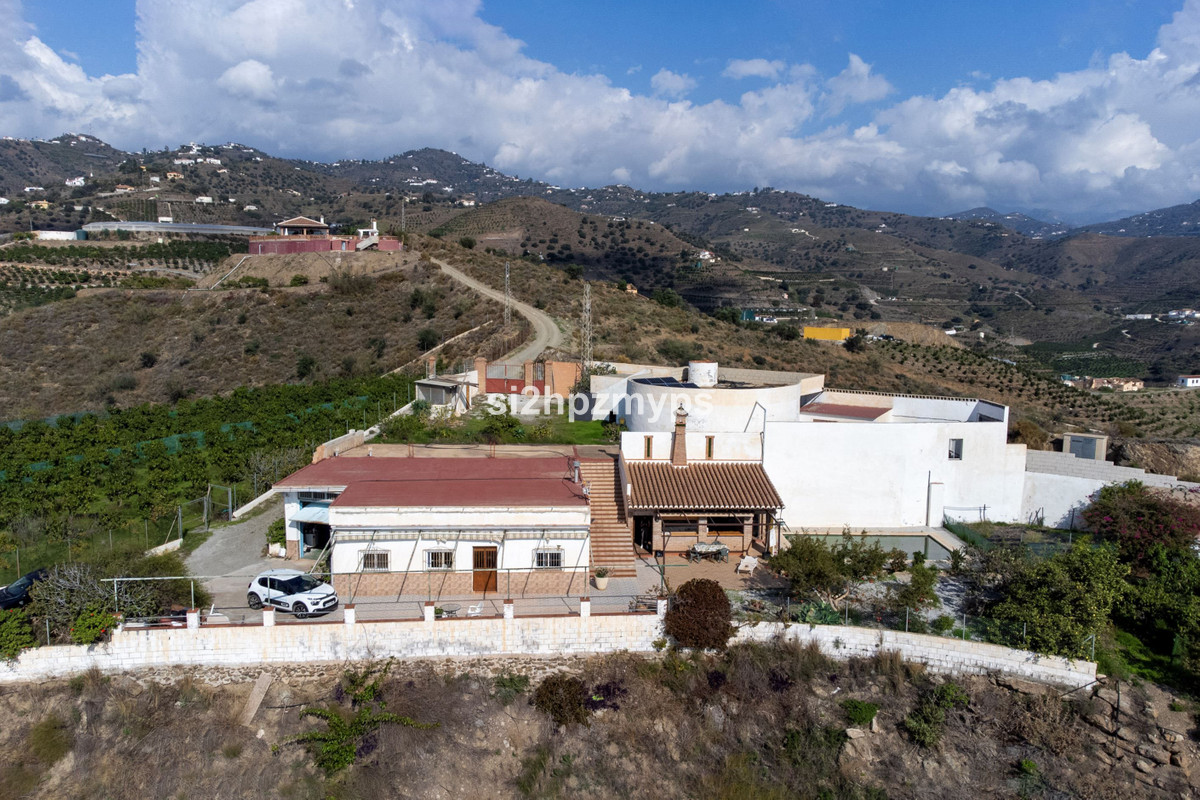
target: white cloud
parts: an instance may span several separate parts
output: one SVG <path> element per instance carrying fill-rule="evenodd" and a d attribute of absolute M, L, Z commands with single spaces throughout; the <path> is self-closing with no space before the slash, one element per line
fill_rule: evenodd
<path fill-rule="evenodd" d="M 270 67 L 254 59 L 247 59 L 226 70 L 217 81 L 217 85 L 238 96 L 259 100 L 268 100 L 273 96 L 277 88 L 276 82 Z M 338 74 L 344 74 L 340 65 Z"/>
<path fill-rule="evenodd" d="M 657 96 L 672 98 L 676 99 L 681 98 L 697 86 L 696 81 L 685 74 L 676 73 L 664 68 L 659 70 L 651 79 L 651 86 Z"/>
<path fill-rule="evenodd" d="M 837 116 L 848 104 L 863 103 L 880 100 L 893 91 L 891 84 L 882 76 L 872 73 L 871 66 L 867 64 L 858 56 L 850 53 L 848 66 L 838 75 L 828 81 L 829 92 L 827 102 L 829 116 Z"/>
<path fill-rule="evenodd" d="M 746 60 L 740 59 L 731 59 L 722 74 L 725 77 L 736 79 L 755 77 L 772 79 L 777 78 L 786 66 L 784 62 L 777 60 L 770 61 L 760 58 Z"/>
<path fill-rule="evenodd" d="M 353 7 L 314 0 L 138 0 L 138 71 L 130 75 L 92 77 L 48 48 L 24 20 L 17 0 L 0 0 L 0 133 L 37 137 L 84 129 L 129 150 L 185 141 L 245 141 L 281 155 L 316 158 L 380 157 L 412 147 L 440 146 L 507 171 L 573 185 L 621 182 L 649 189 L 737 190 L 758 184 L 794 189 L 841 202 L 921 213 L 941 213 L 985 202 L 998 208 L 1049 207 L 1080 218 L 1191 201 L 1200 189 L 1200 0 L 1189 0 L 1159 35 L 1157 48 L 1144 56 L 1121 53 L 1046 80 L 1015 78 L 960 86 L 939 96 L 914 96 L 879 107 L 893 88 L 874 68 L 852 53 L 843 72 L 825 80 L 811 66 L 756 59 L 729 61 L 723 75 L 766 82 L 732 101 L 682 102 L 697 82 L 684 73 L 662 68 L 651 80 L 653 95 L 637 94 L 600 75 L 568 74 L 525 55 L 521 42 L 479 19 L 480 1 L 355 0 Z M 865 104 L 872 121 L 851 130 L 836 115 L 853 104 Z"/>

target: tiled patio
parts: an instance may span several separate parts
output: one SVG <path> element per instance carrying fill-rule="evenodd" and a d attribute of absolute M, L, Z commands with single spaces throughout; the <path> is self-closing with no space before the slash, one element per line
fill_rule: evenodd
<path fill-rule="evenodd" d="M 769 589 L 774 590 L 785 588 L 789 585 L 788 580 L 775 575 L 768 570 L 761 559 L 753 574 L 737 573 L 736 568 L 741 559 L 735 554 L 730 554 L 728 562 L 707 561 L 689 562 L 685 555 L 672 553 L 659 560 L 644 554 L 637 565 L 639 591 L 643 593 L 657 593 L 663 578 L 671 589 L 676 589 L 686 581 L 696 578 L 714 579 L 723 589 L 740 591 Z"/>

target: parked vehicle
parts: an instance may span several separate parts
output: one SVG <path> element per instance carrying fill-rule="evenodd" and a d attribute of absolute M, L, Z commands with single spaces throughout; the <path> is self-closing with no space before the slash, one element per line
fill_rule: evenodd
<path fill-rule="evenodd" d="M 40 568 L 24 575 L 9 585 L 0 588 L 0 610 L 7 610 L 24 606 L 30 601 L 30 590 L 35 583 L 44 580 L 48 574 L 47 569 Z"/>
<path fill-rule="evenodd" d="M 311 615 L 327 613 L 338 607 L 338 599 L 332 586 L 309 574 L 293 569 L 273 569 L 258 575 L 248 586 L 247 602 L 250 608 L 257 609 L 268 606 L 294 614 L 296 618 L 302 619 Z"/>

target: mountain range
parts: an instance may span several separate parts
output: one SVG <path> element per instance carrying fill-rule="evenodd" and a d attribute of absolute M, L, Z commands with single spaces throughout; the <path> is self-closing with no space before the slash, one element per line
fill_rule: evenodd
<path fill-rule="evenodd" d="M 0 139 L 0 193 L 11 201 L 0 207 L 0 230 L 72 229 L 92 220 L 156 220 L 265 225 L 301 213 L 351 230 L 377 220 L 382 231 L 429 233 L 510 257 L 577 265 L 589 278 L 630 282 L 646 293 L 670 289 L 703 310 L 756 308 L 794 319 L 832 318 L 855 324 L 876 319 L 978 330 L 989 339 L 1053 344 L 1050 360 L 1062 367 L 1062 353 L 1091 352 L 1087 370 L 1161 376 L 1198 369 L 1200 339 L 1188 326 L 1128 324 L 1124 315 L 1200 306 L 1200 201 L 1077 229 L 982 207 L 941 217 L 922 217 L 853 207 L 768 186 L 733 194 L 644 192 L 632 187 L 570 188 L 514 176 L 446 151 L 426 148 L 375 161 L 350 160 L 331 163 L 279 159 L 257 149 L 232 142 L 215 146 L 190 144 L 171 150 L 125 153 L 87 135 L 66 134 L 52 140 Z M 50 200 L 48 209 L 31 208 L 33 198 Z"/>

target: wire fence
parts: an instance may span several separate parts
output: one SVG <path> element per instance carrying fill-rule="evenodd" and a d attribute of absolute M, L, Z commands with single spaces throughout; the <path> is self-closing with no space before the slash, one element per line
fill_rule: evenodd
<path fill-rule="evenodd" d="M 657 591 L 642 591 L 636 578 L 595 579 L 593 566 L 555 570 L 493 570 L 482 578 L 485 585 L 478 591 L 470 584 L 479 574 L 472 570 L 417 571 L 389 573 L 333 573 L 316 571 L 307 573 L 336 588 L 338 605 L 327 611 L 313 611 L 290 600 L 266 604 L 278 612 L 278 624 L 304 620 L 344 621 L 347 603 L 354 606 L 356 620 L 423 620 L 427 603 L 433 603 L 436 619 L 504 616 L 506 602 L 511 602 L 513 616 L 542 616 L 579 615 L 582 598 L 588 597 L 592 615 L 656 612 Z M 197 608 L 197 597 L 204 603 L 200 611 L 200 625 L 262 625 L 263 605 L 249 598 L 257 575 L 238 574 L 214 576 L 173 576 L 104 578 L 102 582 L 111 587 L 112 604 L 129 627 L 181 627 L 186 625 L 187 608 Z M 148 615 L 130 613 L 130 599 L 141 595 L 130 588 L 147 582 L 175 582 L 174 593 L 181 601 L 177 608 Z M 354 586 L 358 579 L 383 577 L 395 590 L 366 592 Z M 556 590 L 543 583 L 549 579 L 566 587 Z"/>

